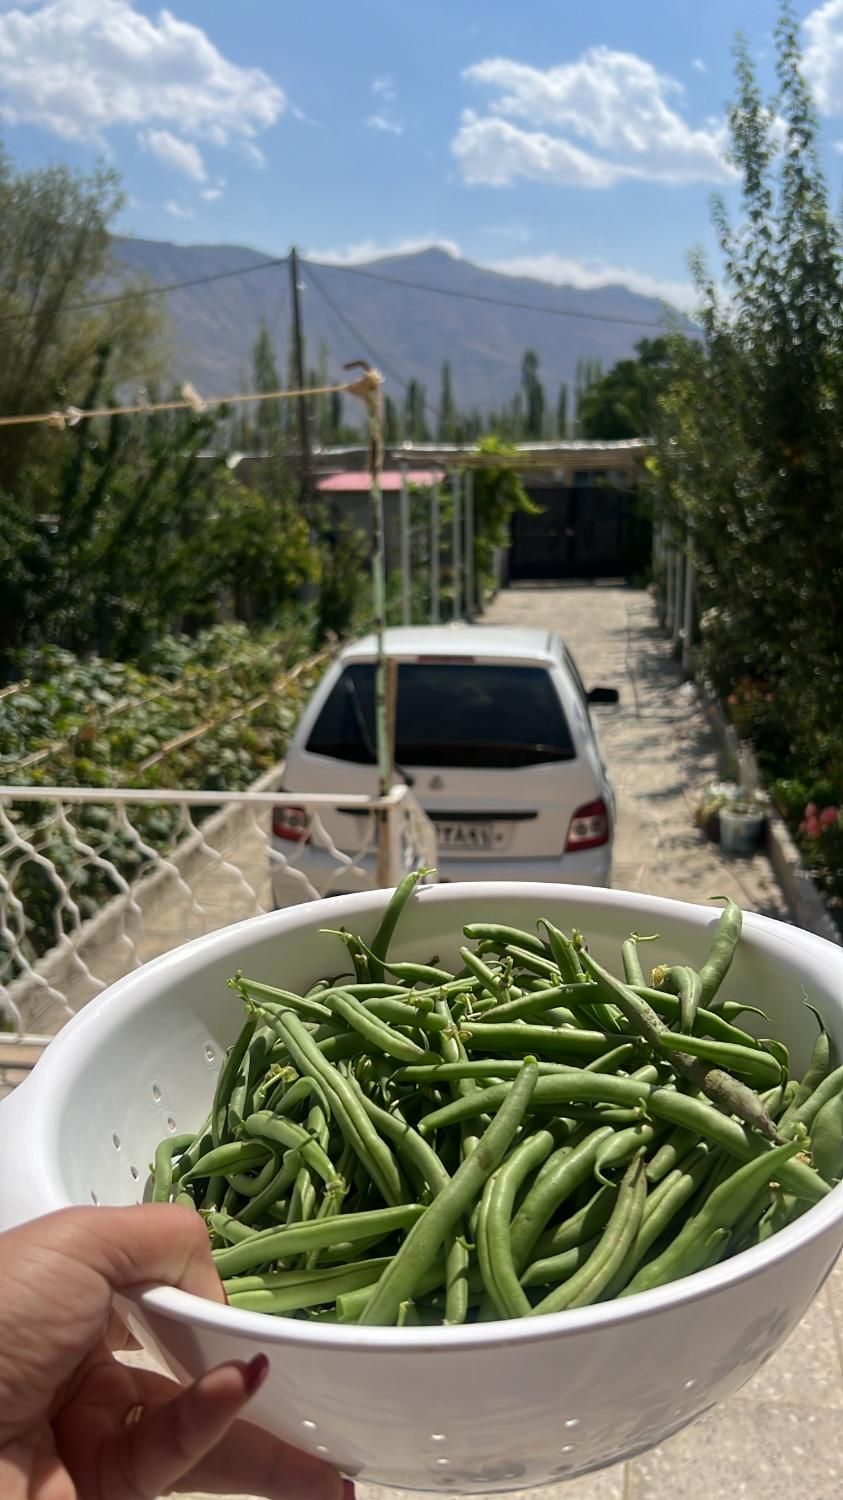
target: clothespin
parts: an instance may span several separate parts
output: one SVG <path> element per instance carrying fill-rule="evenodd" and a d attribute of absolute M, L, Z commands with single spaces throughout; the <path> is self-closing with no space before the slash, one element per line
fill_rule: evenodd
<path fill-rule="evenodd" d="M 207 409 L 207 404 L 195 388 L 190 382 L 185 382 L 181 387 L 181 394 L 183 398 L 190 406 L 196 414 L 203 414 Z"/>
<path fill-rule="evenodd" d="M 76 407 L 71 405 L 65 409 L 64 416 L 67 425 L 72 428 L 77 426 L 84 415 L 83 411 Z"/>
<path fill-rule="evenodd" d="M 346 385 L 347 391 L 364 401 L 368 416 L 370 446 L 369 463 L 373 478 L 380 474 L 383 463 L 383 424 L 382 393 L 383 375 L 364 361 L 352 361 L 343 366 L 344 370 L 361 369 L 365 372 L 359 379 Z"/>
<path fill-rule="evenodd" d="M 145 414 L 149 414 L 152 409 L 152 404 L 149 399 L 147 389 L 144 387 L 138 388 L 136 400 L 137 404 Z M 184 389 L 182 393 L 184 396 Z"/>
<path fill-rule="evenodd" d="M 65 414 L 59 411 L 52 411 L 47 418 L 47 425 L 52 428 L 58 430 L 64 430 L 66 423 Z"/>

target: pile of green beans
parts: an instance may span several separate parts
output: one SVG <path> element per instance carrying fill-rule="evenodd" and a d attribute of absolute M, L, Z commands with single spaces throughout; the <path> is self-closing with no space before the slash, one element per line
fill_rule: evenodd
<path fill-rule="evenodd" d="M 618 975 L 596 962 L 580 932 L 564 933 L 542 918 L 532 932 L 481 922 L 465 926 L 459 971 L 390 957 L 392 938 L 421 872 L 413 872 L 396 888 L 372 943 L 344 930 L 325 939 L 342 942 L 341 972 L 300 994 L 237 974 L 229 983 L 245 1004 L 248 1019 L 223 1063 L 208 1117 L 196 1134 L 167 1136 L 157 1149 L 148 1192 L 154 1201 L 174 1201 L 202 1213 L 229 1303 L 236 1308 L 336 1322 L 403 1326 L 528 1317 L 621 1297 L 684 1277 L 761 1242 L 820 1200 L 843 1175 L 843 1079 L 822 1024 L 804 1077 L 790 1078 L 787 1049 L 777 1039 L 758 1039 L 736 1023 L 755 1007 L 721 995 L 741 933 L 741 910 L 728 900 L 703 967 L 656 965 L 645 979 L 637 933 L 622 943 Z"/>

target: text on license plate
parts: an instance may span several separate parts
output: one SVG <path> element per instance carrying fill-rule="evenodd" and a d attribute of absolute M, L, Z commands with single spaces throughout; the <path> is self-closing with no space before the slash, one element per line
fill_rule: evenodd
<path fill-rule="evenodd" d="M 437 840 L 441 849 L 474 850 L 492 850 L 495 846 L 494 823 L 469 822 L 465 823 L 455 822 L 437 822 L 435 824 Z"/>

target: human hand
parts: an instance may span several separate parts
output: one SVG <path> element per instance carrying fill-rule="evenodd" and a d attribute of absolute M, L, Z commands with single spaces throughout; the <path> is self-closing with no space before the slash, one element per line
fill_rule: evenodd
<path fill-rule="evenodd" d="M 176 1488 L 224 1494 L 251 1492 L 276 1500 L 353 1500 L 353 1487 L 328 1465 L 237 1419 L 270 1368 L 266 1357 L 220 1365 L 186 1389 L 165 1377 L 120 1363 L 113 1356 L 113 1294 L 146 1283 L 163 1283 L 220 1303 L 225 1297 L 212 1260 L 205 1228 L 198 1216 L 174 1205 L 150 1204 L 127 1208 L 84 1208 L 63 1210 L 0 1235 L 0 1493 L 4 1500 L 150 1500 Z"/>

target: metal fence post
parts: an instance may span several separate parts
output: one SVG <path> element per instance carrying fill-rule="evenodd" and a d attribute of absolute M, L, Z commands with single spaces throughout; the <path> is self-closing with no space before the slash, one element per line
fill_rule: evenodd
<path fill-rule="evenodd" d="M 671 635 L 674 651 L 679 647 L 681 636 L 681 628 L 684 615 L 684 597 L 685 563 L 684 551 L 681 547 L 676 550 L 675 565 L 674 610 Z"/>
<path fill-rule="evenodd" d="M 467 469 L 465 473 L 464 504 L 465 534 L 465 617 L 471 621 L 476 612 L 477 604 L 475 597 L 474 517 L 473 470 Z"/>
<path fill-rule="evenodd" d="M 431 623 L 435 625 L 439 623 L 440 607 L 440 586 L 439 565 L 440 557 L 439 546 L 440 542 L 439 533 L 439 494 L 438 485 L 434 484 L 431 491 L 430 514 L 430 597 Z"/>
<path fill-rule="evenodd" d="M 401 483 L 400 496 L 400 555 L 402 606 L 402 623 L 405 627 L 412 623 L 412 588 L 410 538 L 410 506 L 406 463 L 401 463 L 400 468 Z"/>
<path fill-rule="evenodd" d="M 666 541 L 662 555 L 665 569 L 665 611 L 664 624 L 668 633 L 672 633 L 674 613 L 675 591 L 675 568 L 674 551 L 672 545 Z"/>
<path fill-rule="evenodd" d="M 689 553 L 686 553 L 685 562 L 684 607 L 684 616 L 682 632 L 682 665 L 683 671 L 690 675 L 693 649 L 694 597 L 695 585 L 695 576 L 693 564 Z"/>
<path fill-rule="evenodd" d="M 462 618 L 461 542 L 462 519 L 461 496 L 461 474 L 457 469 L 452 476 L 452 534 L 451 553 L 452 575 L 452 617 L 455 622 Z"/>

